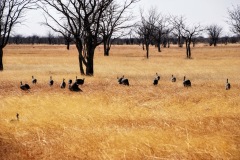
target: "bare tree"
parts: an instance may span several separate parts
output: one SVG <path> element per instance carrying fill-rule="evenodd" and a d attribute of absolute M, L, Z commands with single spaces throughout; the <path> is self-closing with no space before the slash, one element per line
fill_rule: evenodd
<path fill-rule="evenodd" d="M 228 44 L 230 38 L 229 37 L 231 36 L 228 35 L 226 35 L 221 38 L 222 39 L 222 43 L 226 45 Z"/>
<path fill-rule="evenodd" d="M 35 2 L 35 0 L 1 0 L 0 3 L 0 71 L 3 71 L 3 49 L 7 44 L 9 40 L 9 36 L 10 36 L 12 31 L 16 25 L 22 23 L 24 14 L 27 9 L 32 9 L 33 5 Z"/>
<path fill-rule="evenodd" d="M 125 0 L 121 6 L 120 4 L 115 2 L 110 5 L 104 12 L 102 15 L 101 22 L 100 32 L 102 35 L 103 42 L 104 48 L 104 54 L 105 56 L 109 56 L 109 52 L 113 41 L 112 37 L 113 37 L 115 33 L 115 37 L 119 38 L 120 36 L 124 35 L 124 29 L 127 29 L 131 27 L 133 25 L 125 23 L 128 22 L 134 17 L 130 14 L 127 14 L 127 11 L 132 4 L 137 2 L 140 0 Z"/>
<path fill-rule="evenodd" d="M 32 45 L 36 44 L 34 43 L 39 43 L 39 36 L 37 35 L 31 35 L 33 36 L 29 37 Z"/>
<path fill-rule="evenodd" d="M 170 33 L 172 32 L 173 28 L 169 26 L 164 30 L 165 35 L 164 33 L 163 38 L 163 47 L 166 48 L 166 47 L 170 48 Z"/>
<path fill-rule="evenodd" d="M 228 19 L 230 20 L 227 21 L 231 27 L 232 32 L 237 33 L 235 34 L 240 34 L 240 5 L 235 6 L 234 8 L 234 5 L 232 9 L 228 9 L 228 17 L 229 15 Z"/>
<path fill-rule="evenodd" d="M 156 42 L 158 50 L 158 52 L 161 52 L 161 47 L 162 41 L 164 38 L 164 37 L 167 33 L 168 20 L 167 17 L 161 14 L 156 14 L 155 18 L 156 18 L 155 30 L 154 31 L 153 35 L 152 35 L 154 39 Z"/>
<path fill-rule="evenodd" d="M 185 28 L 185 17 L 183 16 L 172 16 L 170 20 L 172 24 L 173 28 L 173 33 L 178 39 L 178 46 L 181 47 L 182 47 L 183 43 L 182 34 L 184 32 L 183 28 Z"/>
<path fill-rule="evenodd" d="M 67 45 L 67 50 L 71 49 L 70 48 L 70 44 L 73 40 L 74 39 L 69 31 L 70 30 L 70 26 L 69 28 L 68 24 L 65 24 L 65 27 L 69 29 L 67 30 L 65 30 L 63 35 L 65 42 L 66 47 Z"/>
<path fill-rule="evenodd" d="M 185 39 L 186 47 L 186 53 L 187 59 L 191 59 L 191 45 L 193 38 L 200 34 L 203 30 L 200 25 L 196 25 L 190 28 L 185 26 L 183 28 L 182 26 L 183 32 L 181 33 L 183 38 Z"/>
<path fill-rule="evenodd" d="M 105 10 L 112 4 L 114 0 L 75 0 L 63 1 L 57 0 L 59 1 L 53 0 L 42 0 L 40 6 L 47 15 L 45 25 L 46 25 L 55 31 L 61 33 L 65 37 L 66 30 L 72 35 L 73 35 L 76 46 L 78 50 L 79 58 L 80 73 L 85 74 L 83 67 L 84 64 L 86 68 L 86 75 L 90 76 L 94 74 L 94 55 L 95 49 L 98 45 L 102 43 L 102 41 L 99 37 L 100 32 L 101 18 Z M 52 9 L 59 13 L 60 17 L 54 16 L 51 14 Z M 55 24 L 49 22 L 48 19 L 49 17 Z"/>
<path fill-rule="evenodd" d="M 53 42 L 54 36 L 51 32 L 50 30 L 47 34 L 48 45 L 49 43 L 50 45 L 54 43 Z"/>
<path fill-rule="evenodd" d="M 218 24 L 212 24 L 214 25 L 210 25 L 206 27 L 206 30 L 209 36 L 210 42 L 209 41 L 210 46 L 212 45 L 217 46 L 217 43 L 221 34 L 222 30 L 222 27 L 217 25 Z"/>
<path fill-rule="evenodd" d="M 153 34 L 156 28 L 156 24 L 158 19 L 158 15 L 156 11 L 156 9 L 150 9 L 147 16 L 144 16 L 143 14 L 143 10 L 140 11 L 141 17 L 141 21 L 138 23 L 136 32 L 142 40 L 144 45 L 145 45 L 146 51 L 146 57 L 149 58 L 149 46 L 153 41 Z"/>
<path fill-rule="evenodd" d="M 64 35 L 65 43 L 67 46 L 67 50 L 71 49 L 70 48 L 70 44 L 73 40 L 72 41 L 71 33 L 66 34 Z"/>
<path fill-rule="evenodd" d="M 14 35 L 13 38 L 14 43 L 17 44 L 21 43 L 21 41 L 23 37 L 22 35 L 18 34 L 16 35 Z"/>

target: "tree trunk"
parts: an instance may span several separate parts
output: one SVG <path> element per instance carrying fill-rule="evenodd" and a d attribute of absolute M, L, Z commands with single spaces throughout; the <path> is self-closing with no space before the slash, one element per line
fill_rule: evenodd
<path fill-rule="evenodd" d="M 163 42 L 163 47 L 166 48 L 167 46 L 167 39 L 168 38 L 164 37 Z"/>
<path fill-rule="evenodd" d="M 183 47 L 182 43 L 181 36 L 178 36 L 178 45 L 179 47 Z"/>
<path fill-rule="evenodd" d="M 190 44 L 189 42 L 188 49 L 188 58 L 191 59 L 191 51 Z"/>
<path fill-rule="evenodd" d="M 104 51 L 104 56 L 109 56 L 109 48 L 105 48 Z"/>
<path fill-rule="evenodd" d="M 191 40 L 189 39 L 187 40 L 186 41 L 186 49 L 187 59 L 191 59 Z"/>
<path fill-rule="evenodd" d="M 188 41 L 188 45 L 189 53 L 189 59 L 191 59 L 191 48 L 192 38 L 191 35 Z"/>
<path fill-rule="evenodd" d="M 158 50 L 158 52 L 161 52 L 161 42 L 159 40 L 157 44 Z"/>
<path fill-rule="evenodd" d="M 90 45 L 91 46 L 87 48 L 88 55 L 87 56 L 86 72 L 86 75 L 91 76 L 95 75 L 94 74 L 94 62 L 93 64 L 94 55 L 95 47 L 94 47 Z"/>
<path fill-rule="evenodd" d="M 80 71 L 81 75 L 85 75 L 85 73 L 83 67 L 83 59 L 82 55 L 80 55 L 81 54 L 83 53 L 79 53 L 79 55 L 78 59 L 79 57 L 79 63 Z"/>
<path fill-rule="evenodd" d="M 217 45 L 217 40 L 214 40 L 214 47 L 218 46 Z"/>
<path fill-rule="evenodd" d="M 84 58 L 82 54 L 83 50 L 83 48 L 81 40 L 78 38 L 76 38 L 76 45 L 78 52 L 79 55 L 78 56 L 80 71 L 81 75 L 85 75 L 83 67 L 83 64 Z"/>
<path fill-rule="evenodd" d="M 0 51 L 0 71 L 3 71 L 3 48 L 1 46 Z"/>
<path fill-rule="evenodd" d="M 189 41 L 187 38 L 185 41 L 186 45 L 185 43 L 186 47 L 186 56 L 188 60 L 189 58 L 189 43 L 188 45 Z"/>
<path fill-rule="evenodd" d="M 167 42 L 168 44 L 168 48 L 170 48 L 170 40 L 168 38 Z"/>
<path fill-rule="evenodd" d="M 67 41 L 67 50 L 71 49 L 70 48 L 70 41 Z"/>
<path fill-rule="evenodd" d="M 149 57 L 149 44 L 146 44 L 146 54 L 148 60 Z"/>
<path fill-rule="evenodd" d="M 104 56 L 109 56 L 110 47 L 108 42 L 106 41 L 108 40 L 104 40 L 104 44 L 103 42 L 104 48 Z"/>
<path fill-rule="evenodd" d="M 158 52 L 161 52 L 161 43 L 162 33 L 160 29 L 158 32 L 157 42 Z"/>

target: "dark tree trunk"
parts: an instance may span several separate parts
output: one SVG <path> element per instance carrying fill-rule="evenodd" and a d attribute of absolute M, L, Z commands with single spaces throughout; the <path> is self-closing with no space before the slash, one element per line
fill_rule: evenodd
<path fill-rule="evenodd" d="M 187 53 L 188 51 L 187 56 L 188 57 L 186 58 L 191 59 L 191 53 L 190 42 L 187 47 Z"/>
<path fill-rule="evenodd" d="M 186 41 L 186 49 L 187 59 L 191 59 L 191 46 L 190 48 L 191 44 L 191 40 L 189 39 L 187 40 Z"/>
<path fill-rule="evenodd" d="M 217 40 L 215 38 L 213 42 L 214 43 L 214 47 L 218 46 L 217 45 Z"/>
<path fill-rule="evenodd" d="M 104 51 L 104 56 L 109 56 L 109 48 L 105 48 Z"/>
<path fill-rule="evenodd" d="M 189 55 L 189 59 L 191 59 L 191 48 L 192 38 L 191 35 L 188 41 L 188 45 Z"/>
<path fill-rule="evenodd" d="M 161 52 L 161 41 L 162 33 L 159 29 L 158 33 L 157 42 L 158 52 Z"/>
<path fill-rule="evenodd" d="M 95 75 L 94 74 L 94 61 L 93 63 L 94 55 L 95 47 L 91 46 L 93 45 L 88 45 L 90 46 L 87 48 L 88 55 L 87 58 L 86 71 L 86 75 L 91 76 Z"/>
<path fill-rule="evenodd" d="M 78 52 L 79 55 L 78 56 L 80 71 L 81 75 L 85 75 L 84 69 L 83 68 L 84 58 L 82 54 L 83 50 L 83 48 L 81 40 L 78 38 L 76 38 L 76 45 Z"/>
<path fill-rule="evenodd" d="M 109 56 L 110 49 L 110 45 L 108 41 L 106 40 L 105 39 L 103 45 L 104 43 L 104 56 Z"/>
<path fill-rule="evenodd" d="M 1 46 L 0 51 L 0 71 L 3 71 L 3 48 Z"/>
<path fill-rule="evenodd" d="M 142 43 L 142 49 L 145 50 L 144 43 Z"/>
<path fill-rule="evenodd" d="M 70 44 L 72 40 L 71 37 L 70 33 L 68 36 L 65 36 L 65 43 L 67 46 L 67 50 L 71 49 L 70 48 Z"/>
<path fill-rule="evenodd" d="M 105 52 L 104 50 L 104 55 L 107 56 L 109 56 L 110 48 L 108 48 L 110 47 L 106 48 Z"/>
<path fill-rule="evenodd" d="M 149 44 L 146 44 L 146 54 L 148 60 L 149 57 Z"/>
<path fill-rule="evenodd" d="M 179 47 L 183 47 L 181 37 L 180 35 L 178 38 L 178 45 Z"/>
<path fill-rule="evenodd" d="M 161 52 L 161 42 L 159 40 L 157 44 L 158 50 L 158 52 Z"/>
<path fill-rule="evenodd" d="M 165 36 L 163 39 L 163 47 L 166 48 L 168 43 L 167 40 L 167 38 Z"/>
<path fill-rule="evenodd" d="M 189 47 L 189 59 L 191 59 L 191 52 L 190 43 L 188 47 Z"/>
<path fill-rule="evenodd" d="M 67 50 L 71 49 L 70 48 L 70 41 L 67 41 Z"/>
<path fill-rule="evenodd" d="M 85 73 L 83 67 L 83 58 L 81 54 L 83 53 L 79 53 L 79 58 L 78 56 L 79 60 L 79 64 L 80 70 L 81 75 L 85 75 Z"/>

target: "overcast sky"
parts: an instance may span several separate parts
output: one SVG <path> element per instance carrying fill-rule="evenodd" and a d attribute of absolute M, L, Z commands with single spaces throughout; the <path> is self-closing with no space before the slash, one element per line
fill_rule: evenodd
<path fill-rule="evenodd" d="M 224 29 L 224 35 L 231 34 L 228 24 L 226 22 L 227 16 L 227 9 L 233 6 L 240 5 L 240 0 L 142 0 L 134 5 L 133 11 L 135 16 L 139 16 L 139 8 L 143 8 L 146 13 L 151 7 L 156 7 L 159 12 L 163 14 L 182 15 L 186 17 L 186 22 L 190 25 L 199 23 L 203 26 L 213 24 L 217 24 L 221 25 Z M 42 36 L 46 35 L 51 30 L 39 24 L 44 21 L 44 19 L 41 11 L 29 11 L 25 18 L 24 25 L 18 26 L 14 29 L 14 34 L 19 34 L 27 36 L 36 35 Z"/>

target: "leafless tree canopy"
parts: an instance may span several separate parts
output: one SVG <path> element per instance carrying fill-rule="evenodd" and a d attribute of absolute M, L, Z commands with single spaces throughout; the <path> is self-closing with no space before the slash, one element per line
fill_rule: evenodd
<path fill-rule="evenodd" d="M 239 34 L 240 34 L 240 5 L 235 6 L 237 7 L 233 7 L 233 8 L 228 10 L 228 15 L 229 15 L 228 19 L 230 20 L 226 21 L 231 25 L 232 28 L 231 28 L 234 33 Z"/>
<path fill-rule="evenodd" d="M 99 37 L 100 26 L 101 18 L 105 10 L 109 7 L 113 0 L 70 0 L 66 1 L 54 0 L 41 0 L 41 4 L 39 5 L 47 15 L 45 25 L 46 25 L 55 31 L 60 33 L 65 36 L 67 36 L 66 33 L 73 35 L 79 54 L 79 60 L 80 70 L 81 74 L 85 74 L 83 67 L 83 63 L 86 67 L 86 75 L 93 75 L 93 62 L 95 47 L 102 43 L 102 41 Z M 57 11 L 59 17 L 54 17 L 51 13 L 51 11 Z M 50 23 L 49 18 L 51 21 Z"/>
<path fill-rule="evenodd" d="M 156 47 L 157 45 L 158 51 L 159 52 L 161 52 L 161 44 L 166 44 L 168 37 L 168 35 L 171 29 L 170 28 L 169 17 L 168 17 L 164 15 L 159 13 L 156 20 L 157 20 L 155 28 L 153 35 L 154 40 Z"/>
<path fill-rule="evenodd" d="M 173 28 L 173 33 L 178 39 L 178 46 L 181 47 L 182 47 L 183 42 L 182 35 L 184 31 L 184 29 L 186 26 L 186 21 L 185 23 L 186 18 L 183 16 L 172 16 L 170 20 L 172 24 Z"/>
<path fill-rule="evenodd" d="M 131 13 L 129 12 L 130 6 L 134 3 L 138 2 L 140 0 L 125 0 L 121 5 L 115 1 L 105 10 L 102 16 L 101 20 L 100 33 L 103 40 L 104 50 L 104 54 L 105 56 L 109 56 L 109 53 L 113 39 L 112 40 L 113 37 L 117 38 L 122 36 L 126 34 L 126 32 L 132 25 L 132 24 L 128 22 L 133 19 L 133 17 Z"/>
<path fill-rule="evenodd" d="M 33 5 L 37 2 L 34 0 L 1 0 L 0 3 L 0 70 L 3 70 L 3 64 L 2 60 L 3 56 L 3 48 L 7 45 L 9 38 L 10 35 L 14 27 L 18 24 L 22 23 L 23 21 L 24 12 L 28 9 L 32 9 L 34 7 Z"/>
<path fill-rule="evenodd" d="M 200 24 L 196 25 L 191 26 L 193 27 L 182 26 L 183 32 L 181 32 L 181 34 L 183 38 L 184 40 L 185 38 L 186 49 L 186 53 L 187 59 L 190 59 L 191 57 L 191 45 L 193 38 L 197 36 L 204 30 L 201 26 Z"/>
<path fill-rule="evenodd" d="M 137 2 L 137 0 L 126 0 L 123 7 L 119 6 L 116 0 L 68 0 L 63 1 L 57 0 L 41 0 L 41 4 L 40 2 L 39 5 L 43 10 L 47 16 L 44 24 L 51 28 L 53 30 L 61 34 L 65 37 L 72 35 L 76 44 L 78 50 L 79 56 L 79 62 L 80 70 L 81 74 L 85 74 L 83 67 L 83 65 L 86 66 L 86 75 L 93 75 L 93 61 L 95 48 L 105 40 L 106 40 L 106 44 L 110 44 L 110 39 L 114 32 L 119 31 L 119 29 L 123 27 L 123 23 L 129 19 L 123 16 L 126 9 L 133 3 Z M 52 12 L 58 12 L 58 17 L 53 16 Z M 109 45 L 106 47 L 109 49 Z"/>
<path fill-rule="evenodd" d="M 183 42 L 185 39 L 186 51 L 186 55 L 187 59 L 190 59 L 191 57 L 191 43 L 194 41 L 195 37 L 199 35 L 204 29 L 202 28 L 200 24 L 196 25 L 194 25 L 191 27 L 187 26 L 185 21 L 186 21 L 185 17 L 183 16 L 172 16 L 170 20 L 172 24 L 173 29 L 173 33 L 178 39 L 178 44 L 180 48 L 184 42 Z"/>
<path fill-rule="evenodd" d="M 218 24 L 212 24 L 214 25 L 207 26 L 206 29 L 209 36 L 210 42 L 209 42 L 211 47 L 211 45 L 217 46 L 217 43 L 219 39 L 220 35 L 222 31 L 222 27 L 217 25 Z"/>
<path fill-rule="evenodd" d="M 156 9 L 153 8 L 149 10 L 147 15 L 144 15 L 143 10 L 140 11 L 141 17 L 141 21 L 137 24 L 137 28 L 136 32 L 142 40 L 142 45 L 146 47 L 146 57 L 149 58 L 149 46 L 152 42 L 153 44 L 153 35 L 156 29 L 157 23 L 159 19 L 159 14 L 158 14 Z"/>

